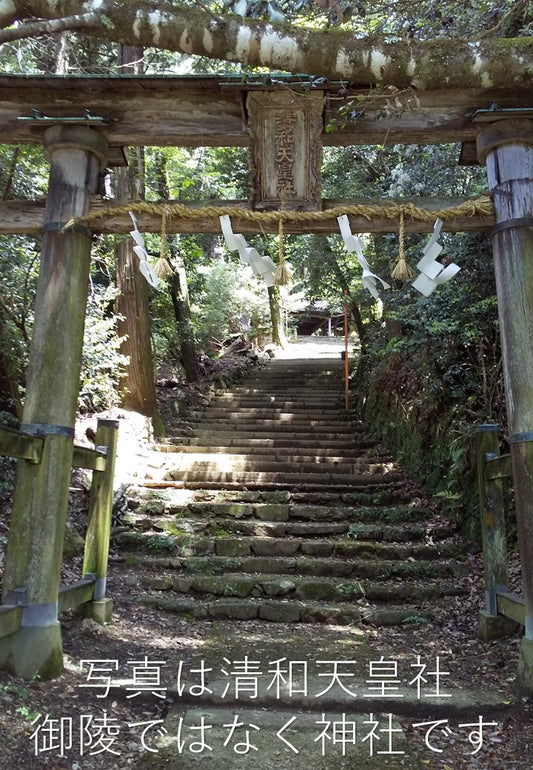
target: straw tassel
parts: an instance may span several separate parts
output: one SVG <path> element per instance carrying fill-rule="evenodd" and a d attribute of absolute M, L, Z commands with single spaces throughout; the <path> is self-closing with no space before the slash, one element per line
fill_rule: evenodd
<path fill-rule="evenodd" d="M 159 257 L 154 267 L 154 271 L 159 278 L 163 280 L 168 280 L 173 276 L 174 272 L 169 261 L 167 254 L 168 249 L 167 234 L 167 229 L 166 225 L 167 219 L 167 209 L 163 207 L 162 214 L 161 240 Z"/>
<path fill-rule="evenodd" d="M 402 210 L 400 213 L 399 230 L 399 250 L 398 261 L 391 274 L 394 279 L 405 282 L 411 279 L 415 276 L 415 272 L 408 264 L 405 257 L 404 237 L 405 232 L 404 214 Z"/>

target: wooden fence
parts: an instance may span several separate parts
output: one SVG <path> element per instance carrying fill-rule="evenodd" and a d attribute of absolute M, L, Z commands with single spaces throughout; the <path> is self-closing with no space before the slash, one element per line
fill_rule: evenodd
<path fill-rule="evenodd" d="M 110 601 L 105 599 L 107 568 L 113 499 L 113 481 L 118 433 L 118 422 L 113 420 L 98 420 L 94 449 L 74 445 L 72 466 L 93 471 L 90 491 L 87 527 L 82 578 L 70 585 L 60 587 L 58 599 L 58 613 L 79 609 L 84 604 L 92 608 L 91 615 L 97 620 L 109 620 Z M 15 457 L 39 464 L 45 438 L 24 433 L 20 431 L 0 426 L 0 455 Z M 12 603 L 0 605 L 0 639 L 17 631 L 21 625 L 22 610 L 26 603 L 24 587 L 10 592 Z M 100 605 L 106 600 L 105 609 Z"/>
<path fill-rule="evenodd" d="M 512 477 L 511 454 L 500 454 L 500 445 L 498 433 L 498 425 L 492 424 L 479 425 L 476 434 L 477 478 L 480 506 L 482 539 L 484 562 L 485 602 L 485 618 L 503 618 L 523 626 L 525 622 L 525 608 L 523 598 L 507 590 L 509 585 L 506 524 L 506 503 L 504 491 L 504 480 Z M 505 634 L 505 624 L 500 624 L 493 634 L 489 631 L 487 638 Z"/>

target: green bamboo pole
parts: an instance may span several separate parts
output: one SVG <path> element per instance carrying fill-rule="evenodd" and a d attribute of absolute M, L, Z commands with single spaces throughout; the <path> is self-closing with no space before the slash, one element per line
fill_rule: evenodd
<path fill-rule="evenodd" d="M 103 623 L 111 620 L 112 600 L 106 597 L 106 582 L 113 501 L 113 484 L 119 424 L 116 420 L 98 420 L 95 442 L 95 446 L 104 446 L 107 450 L 105 471 L 94 471 L 90 493 L 88 521 L 85 545 L 83 577 L 94 576 L 96 581 L 93 599 L 86 611 L 97 621 Z"/>

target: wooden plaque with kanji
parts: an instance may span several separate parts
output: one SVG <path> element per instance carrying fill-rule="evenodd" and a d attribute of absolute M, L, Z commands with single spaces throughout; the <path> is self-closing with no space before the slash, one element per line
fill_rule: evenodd
<path fill-rule="evenodd" d="M 274 209 L 281 208 L 303 210 L 315 210 L 321 207 L 321 189 L 320 176 L 322 157 L 323 93 L 302 93 L 287 91 L 277 92 L 250 92 L 247 100 L 248 118 L 248 128 L 251 139 L 250 163 L 251 167 L 251 206 L 256 209 Z"/>

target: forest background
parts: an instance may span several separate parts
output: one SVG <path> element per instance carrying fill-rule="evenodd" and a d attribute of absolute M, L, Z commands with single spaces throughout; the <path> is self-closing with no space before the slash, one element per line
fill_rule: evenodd
<path fill-rule="evenodd" d="M 505 435 L 505 404 L 490 236 L 470 233 L 444 235 L 445 257 L 461 266 L 459 275 L 425 299 L 410 286 L 388 278 L 398 256 L 398 234 L 365 236 L 365 253 L 375 272 L 393 284 L 377 303 L 362 286 L 356 256 L 345 251 L 340 236 L 285 235 L 282 248 L 294 271 L 291 285 L 276 290 L 284 319 L 291 319 L 291 310 L 321 300 L 334 312 L 342 312 L 345 290 L 358 339 L 352 379 L 357 412 L 400 460 L 454 514 L 469 535 L 477 535 L 477 508 L 474 475 L 473 434 L 477 423 L 497 422 Z M 219 235 L 168 235 L 165 256 L 169 269 L 159 292 L 144 286 L 149 367 L 153 382 L 161 371 L 193 382 L 220 352 L 220 342 L 237 331 L 261 345 L 272 336 L 272 294 L 226 249 Z M 186 12 L 198 6 L 213 13 L 238 15 L 318 28 L 342 27 L 358 36 L 386 36 L 389 40 L 510 37 L 530 36 L 533 25 L 533 4 L 525 0 L 440 2 L 426 0 L 387 2 L 308 0 L 275 3 L 240 0 L 170 3 Z M 457 165 L 459 145 L 391 145 L 384 130 L 382 145 L 367 147 L 324 148 L 322 194 L 324 198 L 359 198 L 425 196 L 476 196 L 487 191 L 484 167 Z M 135 384 L 129 363 L 133 341 L 130 312 L 121 295 L 120 260 L 127 238 L 101 235 L 94 242 L 79 406 L 80 412 L 99 412 L 119 404 L 134 408 Z M 5 42 L 0 48 L 0 68 L 4 74 L 191 74 L 272 75 L 269 70 L 152 48 L 135 50 L 69 30 Z M 130 151 L 130 172 L 112 172 L 103 183 L 102 194 L 157 200 L 196 201 L 248 198 L 248 162 L 245 148 L 146 148 Z M 0 259 L 0 421 L 17 425 L 24 394 L 24 381 L 40 252 L 39 237 L 1 236 Z M 43 198 L 46 194 L 48 166 L 40 147 L 0 146 L 0 198 Z M 276 257 L 280 246 L 277 235 L 247 238 L 261 253 Z M 414 266 L 428 237 L 407 234 L 405 242 L 407 260 Z M 161 252 L 161 236 L 148 233 L 144 238 L 154 264 Z M 394 90 L 380 90 L 379 83 L 372 92 L 387 105 L 394 102 Z M 1 478 L 7 477 L 11 461 L 4 457 Z"/>

